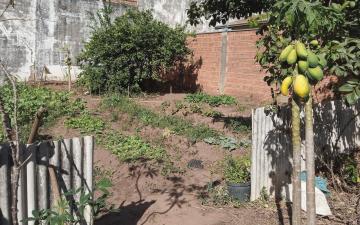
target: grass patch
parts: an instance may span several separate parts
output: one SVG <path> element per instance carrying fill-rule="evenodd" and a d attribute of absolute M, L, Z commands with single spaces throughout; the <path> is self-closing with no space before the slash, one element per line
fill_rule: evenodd
<path fill-rule="evenodd" d="M 162 115 L 156 113 L 144 107 L 140 106 L 133 101 L 125 97 L 117 95 L 113 95 L 104 99 L 103 103 L 104 107 L 109 108 L 116 108 L 122 112 L 127 114 L 134 119 L 137 119 L 145 125 L 150 125 L 148 126 L 163 128 L 163 129 L 167 128 L 176 134 L 184 136 L 193 141 L 203 140 L 203 139 L 211 137 L 217 137 L 221 135 L 220 133 L 213 129 L 212 129 L 205 125 L 194 125 L 190 122 L 176 116 L 172 116 Z"/>
<path fill-rule="evenodd" d="M 100 134 L 105 128 L 105 122 L 101 120 L 101 119 L 89 114 L 90 113 L 83 113 L 78 117 L 70 118 L 65 121 L 65 126 L 69 128 L 78 129 L 79 129 L 81 133 L 87 133 L 87 134 L 91 133 Z"/>
<path fill-rule="evenodd" d="M 235 97 L 224 95 L 212 96 L 202 92 L 197 92 L 199 93 L 189 94 L 185 97 L 185 100 L 191 103 L 206 103 L 210 105 L 211 106 L 230 105 L 235 105 L 237 102 Z"/>
<path fill-rule="evenodd" d="M 118 133 L 108 133 L 102 140 L 103 145 L 115 155 L 122 161 L 127 162 L 133 162 L 141 159 L 148 160 L 162 161 L 167 158 L 167 152 L 163 149 L 158 147 L 154 147 L 147 143 L 143 141 L 140 137 L 136 136 L 124 136 Z"/>

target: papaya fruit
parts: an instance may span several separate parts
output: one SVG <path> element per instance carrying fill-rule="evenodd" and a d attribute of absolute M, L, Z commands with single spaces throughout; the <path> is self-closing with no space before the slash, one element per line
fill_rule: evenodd
<path fill-rule="evenodd" d="M 321 67 L 322 68 L 326 67 L 327 63 L 327 60 L 325 59 L 325 55 L 322 54 L 318 56 L 319 62 L 319 64 Z"/>
<path fill-rule="evenodd" d="M 289 93 L 289 88 L 292 83 L 292 78 L 293 77 L 289 76 L 287 77 L 282 81 L 280 89 L 282 95 L 287 96 Z"/>
<path fill-rule="evenodd" d="M 295 94 L 301 98 L 304 98 L 308 96 L 310 92 L 310 87 L 308 79 L 303 75 L 300 74 L 296 76 L 293 85 L 293 89 Z"/>
<path fill-rule="evenodd" d="M 350 1 L 349 6 L 351 7 L 349 8 L 354 8 L 356 6 L 356 2 L 354 1 Z"/>
<path fill-rule="evenodd" d="M 299 72 L 303 74 L 308 70 L 309 66 L 308 62 L 306 61 L 301 60 L 299 61 L 298 62 L 298 66 Z"/>
<path fill-rule="evenodd" d="M 319 44 L 318 40 L 312 40 L 310 43 L 312 46 L 317 47 Z"/>
<path fill-rule="evenodd" d="M 324 75 L 322 69 L 321 70 L 320 66 L 318 66 L 314 68 L 309 68 L 308 70 L 308 74 L 311 79 L 319 81 L 322 80 L 322 79 Z"/>
<path fill-rule="evenodd" d="M 292 65 L 296 63 L 297 61 L 297 54 L 295 49 L 291 50 L 291 51 L 287 57 L 287 63 L 290 65 Z"/>
<path fill-rule="evenodd" d="M 304 44 L 300 42 L 297 42 L 295 45 L 296 52 L 298 57 L 302 59 L 306 59 L 308 55 L 308 53 Z"/>
<path fill-rule="evenodd" d="M 318 66 L 319 62 L 319 60 L 317 56 L 311 51 L 309 49 L 308 53 L 307 62 L 308 60 L 309 67 L 314 68 L 317 66 Z"/>
<path fill-rule="evenodd" d="M 286 47 L 281 53 L 279 59 L 281 62 L 285 62 L 286 61 L 288 56 L 293 49 L 294 49 L 293 45 L 290 45 Z"/>

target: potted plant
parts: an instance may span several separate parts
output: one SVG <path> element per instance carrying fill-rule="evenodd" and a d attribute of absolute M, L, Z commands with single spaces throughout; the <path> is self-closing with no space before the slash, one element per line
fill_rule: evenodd
<path fill-rule="evenodd" d="M 229 195 L 233 198 L 239 200 L 240 202 L 249 201 L 251 187 L 250 189 L 250 180 L 251 176 L 250 171 L 250 164 L 251 166 L 250 155 L 245 155 L 247 156 L 237 157 L 227 156 L 225 159 L 224 171 L 224 175 L 228 188 Z"/>

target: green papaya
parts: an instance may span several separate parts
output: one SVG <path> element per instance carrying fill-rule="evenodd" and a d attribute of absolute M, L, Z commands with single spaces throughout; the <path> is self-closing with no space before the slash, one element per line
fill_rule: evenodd
<path fill-rule="evenodd" d="M 317 67 L 319 63 L 319 59 L 318 58 L 313 52 L 309 50 L 308 53 L 307 62 L 308 60 L 309 67 L 313 68 Z"/>
<path fill-rule="evenodd" d="M 310 43 L 312 46 L 317 47 L 319 44 L 318 40 L 312 40 Z"/>
<path fill-rule="evenodd" d="M 356 6 L 356 2 L 355 1 L 351 1 L 349 4 L 350 8 L 354 8 Z"/>
<path fill-rule="evenodd" d="M 307 61 L 303 61 L 302 60 L 298 61 L 298 66 L 299 72 L 303 74 L 308 70 L 309 66 L 308 62 Z"/>
<path fill-rule="evenodd" d="M 292 49 L 287 58 L 287 62 L 289 65 L 293 65 L 294 64 L 297 62 L 297 54 L 295 49 Z"/>
<path fill-rule="evenodd" d="M 296 52 L 298 57 L 302 59 L 306 59 L 308 55 L 308 53 L 304 44 L 300 42 L 297 42 L 295 45 Z"/>
<path fill-rule="evenodd" d="M 326 61 L 325 56 L 326 55 L 322 54 L 318 56 L 319 62 L 319 64 L 321 68 L 325 68 L 327 64 L 327 59 Z"/>
<path fill-rule="evenodd" d="M 322 69 L 318 66 L 314 68 L 309 68 L 308 70 L 308 74 L 311 79 L 319 81 L 322 80 L 322 79 L 324 75 Z"/>
<path fill-rule="evenodd" d="M 286 61 L 288 56 L 293 49 L 294 49 L 293 45 L 290 45 L 286 47 L 281 53 L 279 59 L 281 62 L 285 62 Z"/>

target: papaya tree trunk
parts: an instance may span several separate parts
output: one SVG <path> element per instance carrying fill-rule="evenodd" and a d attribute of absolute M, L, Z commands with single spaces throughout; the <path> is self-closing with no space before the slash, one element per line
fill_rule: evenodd
<path fill-rule="evenodd" d="M 307 174 L 306 191 L 306 195 L 307 203 L 306 201 L 307 211 L 307 225 L 316 225 L 316 216 L 315 193 L 315 168 L 314 141 L 313 124 L 313 120 L 312 99 L 310 95 L 308 100 L 305 105 L 305 127 L 306 149 L 306 168 Z"/>
<path fill-rule="evenodd" d="M 293 160 L 292 179 L 293 191 L 292 196 L 293 194 L 292 213 L 292 225 L 301 225 L 301 182 L 300 178 L 301 168 L 301 147 L 300 124 L 300 108 L 296 101 L 292 98 L 292 136 L 293 156 Z"/>

